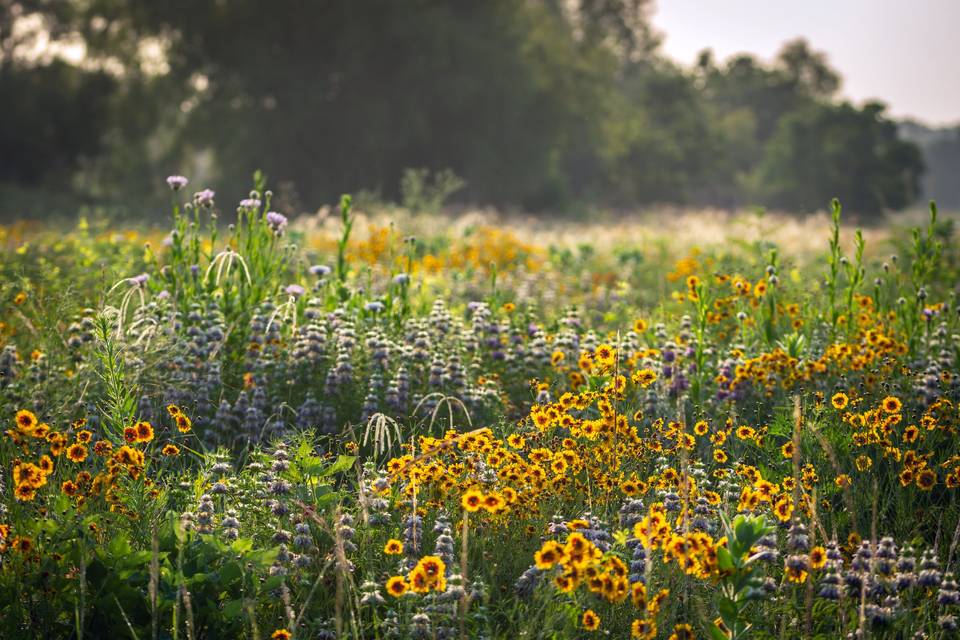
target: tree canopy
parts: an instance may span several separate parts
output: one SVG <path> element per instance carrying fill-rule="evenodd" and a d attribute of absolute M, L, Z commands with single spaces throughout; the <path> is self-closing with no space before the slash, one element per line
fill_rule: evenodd
<path fill-rule="evenodd" d="M 483 2 L 339 0 L 274 0 L 0 0 L 0 86 L 5 98 L 0 140 L 6 153 L 0 164 L 0 212 L 10 187 L 68 190 L 95 202 L 159 202 L 157 174 L 183 172 L 240 197 L 253 170 L 262 167 L 290 205 L 313 209 L 345 191 L 367 190 L 395 200 L 405 169 L 451 169 L 467 183 L 457 197 L 470 202 L 557 212 L 581 203 L 628 208 L 658 202 L 736 206 L 760 204 L 801 212 L 821 208 L 833 195 L 848 199 L 847 208 L 867 215 L 907 205 L 916 195 L 922 164 L 916 147 L 902 140 L 879 104 L 857 107 L 834 99 L 841 81 L 824 56 L 801 40 L 789 42 L 770 64 L 742 54 L 719 64 L 708 51 L 692 69 L 665 59 L 650 20 L 650 0 L 487 0 Z M 83 47 L 86 55 L 79 61 L 30 54 L 30 43 L 41 36 Z"/>

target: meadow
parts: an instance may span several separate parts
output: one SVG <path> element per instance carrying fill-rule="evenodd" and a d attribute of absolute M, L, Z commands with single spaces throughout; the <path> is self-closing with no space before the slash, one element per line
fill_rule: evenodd
<path fill-rule="evenodd" d="M 956 294 L 960 262 L 952 220 L 930 216 L 858 230 L 845 222 L 840 203 L 811 218 L 711 212 L 575 221 L 505 219 L 487 211 L 451 218 L 392 209 L 360 213 L 348 196 L 319 216 L 293 221 L 271 207 L 272 194 L 261 182 L 239 203 L 171 175 L 171 216 L 163 231 L 81 220 L 71 228 L 21 223 L 0 230 L 0 637 L 180 639 L 501 638 L 955 638 L 960 592 L 954 573 L 960 539 L 959 333 Z"/>

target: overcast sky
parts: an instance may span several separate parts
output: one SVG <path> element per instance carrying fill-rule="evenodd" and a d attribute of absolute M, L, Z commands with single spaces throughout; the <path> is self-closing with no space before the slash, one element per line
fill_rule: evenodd
<path fill-rule="evenodd" d="M 960 124 L 960 0 L 658 0 L 653 22 L 665 37 L 663 45 L 667 54 L 686 64 L 694 63 L 698 51 L 711 47 L 719 60 L 740 51 L 754 53 L 765 59 L 772 59 L 784 41 L 800 36 L 807 38 L 813 48 L 827 52 L 831 64 L 843 77 L 842 94 L 856 102 L 875 97 L 888 104 L 893 115 L 916 118 L 931 124 Z"/>

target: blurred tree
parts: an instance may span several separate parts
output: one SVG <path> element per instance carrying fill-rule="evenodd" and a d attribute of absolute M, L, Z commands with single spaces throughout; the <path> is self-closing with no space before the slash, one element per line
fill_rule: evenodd
<path fill-rule="evenodd" d="M 0 115 L 0 199 L 14 187 L 16 191 L 31 187 L 50 187 L 69 184 L 75 171 L 80 165 L 97 157 L 102 149 L 100 132 L 106 128 L 112 115 L 111 97 L 118 88 L 114 78 L 101 70 L 80 68 L 52 55 L 44 55 L 39 46 L 46 33 L 40 20 L 31 22 L 20 20 L 29 8 L 4 0 L 0 4 L 0 95 L 4 96 Z M 32 2 L 30 6 L 55 8 L 51 2 Z"/>
<path fill-rule="evenodd" d="M 840 87 L 840 78 L 836 71 L 829 67 L 825 53 L 812 51 L 805 39 L 800 38 L 788 42 L 782 47 L 777 57 L 777 65 L 784 73 L 788 80 L 800 93 L 816 97 L 827 98 L 833 95 Z"/>
<path fill-rule="evenodd" d="M 335 200 L 342 191 L 369 190 L 396 201 L 405 169 L 451 170 L 467 182 L 456 198 L 495 205 L 557 210 L 582 202 L 628 207 L 653 201 L 729 205 L 799 201 L 786 171 L 812 147 L 833 148 L 826 136 L 839 135 L 820 112 L 833 101 L 840 79 L 824 57 L 801 39 L 788 43 L 770 65 L 743 54 L 720 64 L 706 51 L 693 69 L 681 69 L 658 53 L 660 37 L 651 25 L 652 0 L 488 0 L 484 2 L 331 0 L 0 0 L 0 86 L 6 98 L 0 141 L 15 152 L 0 162 L 0 180 L 29 184 L 68 184 L 98 201 L 161 203 L 167 200 L 159 176 L 175 172 L 190 175 L 197 187 L 212 184 L 224 198 L 243 196 L 253 169 L 262 167 L 289 202 L 299 200 L 312 207 Z M 858 146 L 859 152 L 884 153 L 861 163 L 861 178 L 882 192 L 869 206 L 897 206 L 911 192 L 887 174 L 913 175 L 912 151 L 887 140 L 884 146 Z M 15 62 L 17 24 L 38 24 L 38 33 L 85 49 L 83 64 Z M 889 131 L 879 111 L 874 129 Z M 801 140 L 788 132 L 798 127 L 810 138 Z M 867 133 L 845 132 L 857 142 Z"/>
<path fill-rule="evenodd" d="M 900 124 L 899 130 L 904 139 L 913 142 L 921 149 L 927 169 L 922 181 L 922 198 L 927 199 L 934 199 L 942 209 L 960 210 L 960 145 L 960 126 L 940 128 L 932 128 L 913 121 L 907 121 Z"/>
<path fill-rule="evenodd" d="M 619 131 L 607 171 L 608 195 L 621 207 L 640 203 L 696 201 L 714 179 L 722 163 L 722 141 L 708 116 L 703 97 L 687 74 L 674 65 L 659 61 L 630 63 L 623 71 L 620 90 L 628 106 L 616 120 Z"/>
<path fill-rule="evenodd" d="M 395 197 L 403 170 L 411 166 L 450 168 L 467 179 L 466 197 L 502 204 L 556 205 L 543 186 L 563 181 L 561 159 L 576 139 L 588 138 L 602 107 L 602 92 L 611 86 L 614 59 L 601 44 L 574 41 L 571 25 L 547 4 L 493 0 L 483 3 L 454 3 L 424 0 L 403 3 L 278 1 L 267 6 L 258 1 L 102 0 L 89 3 L 81 23 L 109 23 L 110 38 L 87 35 L 93 54 L 108 57 L 129 46 L 114 34 L 128 34 L 127 43 L 150 35 L 165 40 L 169 69 L 164 94 L 153 94 L 180 107 L 180 126 L 172 129 L 171 162 L 181 149 L 203 147 L 215 150 L 219 185 L 242 194 L 245 176 L 262 165 L 276 182 L 293 182 L 308 202 L 329 201 L 342 191 L 373 188 Z M 589 16 L 599 26 L 610 13 L 591 6 Z"/>
<path fill-rule="evenodd" d="M 765 203 L 791 211 L 804 212 L 820 209 L 833 197 L 839 197 L 846 210 L 864 216 L 877 215 L 887 209 L 899 209 L 914 201 L 919 191 L 919 178 L 924 167 L 917 146 L 898 139 L 895 125 L 882 117 L 884 105 L 873 102 L 859 109 L 847 103 L 837 105 L 817 104 L 786 116 L 768 145 L 758 172 L 761 179 L 760 188 Z"/>
<path fill-rule="evenodd" d="M 86 72 L 59 60 L 47 64 L 28 66 L 0 60 L 0 95 L 4 96 L 3 116 L 0 121 L 0 181 L 17 183 L 21 185 L 36 185 L 47 179 L 67 179 L 82 160 L 95 157 L 101 150 L 100 133 L 110 112 L 109 98 L 114 88 L 113 79 L 104 73 Z M 29 95 L 29 100 L 16 98 Z"/>

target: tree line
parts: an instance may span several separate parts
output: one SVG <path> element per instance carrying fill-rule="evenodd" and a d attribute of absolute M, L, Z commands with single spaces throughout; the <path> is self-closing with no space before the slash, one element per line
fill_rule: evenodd
<path fill-rule="evenodd" d="M 837 98 L 841 80 L 826 58 L 801 39 L 787 43 L 772 62 L 744 54 L 720 61 L 706 50 L 692 67 L 680 66 L 662 54 L 659 35 L 651 26 L 651 0 L 486 0 L 482 2 L 341 0 L 0 0 L 0 92 L 4 97 L 0 131 L 0 211 L 88 204 L 123 206 L 133 215 L 144 215 L 165 198 L 157 177 L 180 172 L 240 198 L 254 169 L 262 168 L 292 208 L 313 209 L 347 191 L 365 191 L 396 200 L 404 172 L 414 167 L 451 171 L 465 181 L 455 197 L 467 202 L 550 212 L 574 211 L 582 205 L 627 208 L 659 203 L 732 207 L 761 206 L 801 213 L 821 208 L 836 195 L 850 211 L 866 216 L 904 207 L 918 198 L 924 163 L 919 147 L 903 137 L 881 103 L 855 105 Z M 86 50 L 80 61 L 35 53 L 38 37 Z"/>

